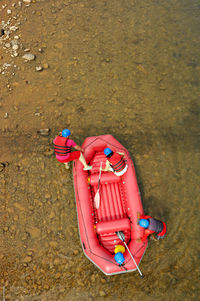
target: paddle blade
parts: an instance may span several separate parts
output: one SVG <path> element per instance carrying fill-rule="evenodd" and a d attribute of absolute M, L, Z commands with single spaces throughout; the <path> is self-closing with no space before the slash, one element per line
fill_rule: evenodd
<path fill-rule="evenodd" d="M 100 202 L 100 196 L 99 191 L 98 189 L 94 198 L 94 206 L 97 210 L 99 208 Z"/>
<path fill-rule="evenodd" d="M 123 232 L 122 231 L 118 231 L 117 233 L 116 231 L 116 234 L 121 241 L 122 239 L 123 243 L 125 240 L 125 236 Z"/>

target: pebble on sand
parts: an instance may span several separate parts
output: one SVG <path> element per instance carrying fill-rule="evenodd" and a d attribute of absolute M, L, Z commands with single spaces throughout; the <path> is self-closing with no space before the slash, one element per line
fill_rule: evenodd
<path fill-rule="evenodd" d="M 13 50 L 16 50 L 20 47 L 16 44 L 14 44 L 12 47 Z"/>
<path fill-rule="evenodd" d="M 25 54 L 21 57 L 28 61 L 31 61 L 35 59 L 35 55 L 30 53 L 27 53 Z"/>

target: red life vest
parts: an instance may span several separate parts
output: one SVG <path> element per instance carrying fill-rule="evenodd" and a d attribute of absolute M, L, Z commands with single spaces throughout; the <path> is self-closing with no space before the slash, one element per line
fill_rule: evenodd
<path fill-rule="evenodd" d="M 163 222 L 158 220 L 151 217 L 152 218 L 147 219 L 149 220 L 149 223 L 148 230 L 153 231 L 157 233 L 161 233 L 163 230 Z"/>
<path fill-rule="evenodd" d="M 67 146 L 66 145 L 68 138 L 63 137 L 59 136 L 57 136 L 54 141 L 54 151 L 56 155 L 65 156 L 69 153 L 71 152 L 71 147 Z"/>
<path fill-rule="evenodd" d="M 126 164 L 127 163 L 123 160 L 122 156 L 117 153 L 114 153 L 109 159 L 107 156 L 108 161 L 111 163 L 111 166 L 115 172 L 119 172 L 123 170 L 125 168 Z"/>
<path fill-rule="evenodd" d="M 144 234 L 142 238 L 142 241 L 145 241 L 148 236 L 156 232 L 157 236 L 164 236 L 166 233 L 166 224 L 163 222 L 155 219 L 150 216 L 141 215 L 140 218 L 148 219 L 150 224 L 149 225 L 149 226 L 146 230 L 145 228 Z"/>

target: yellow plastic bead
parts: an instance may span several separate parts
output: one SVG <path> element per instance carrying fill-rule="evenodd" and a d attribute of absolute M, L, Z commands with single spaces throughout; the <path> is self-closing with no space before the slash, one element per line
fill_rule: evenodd
<path fill-rule="evenodd" d="M 119 252 L 124 253 L 125 251 L 125 247 L 121 245 L 116 245 L 115 248 L 114 252 L 115 254 Z"/>

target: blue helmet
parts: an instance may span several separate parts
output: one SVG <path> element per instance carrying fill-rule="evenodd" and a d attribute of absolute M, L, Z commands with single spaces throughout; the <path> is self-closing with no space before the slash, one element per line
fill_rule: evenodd
<path fill-rule="evenodd" d="M 115 254 L 114 258 L 117 263 L 121 265 L 121 263 L 122 265 L 125 260 L 124 255 L 120 252 L 119 252 Z"/>
<path fill-rule="evenodd" d="M 109 148 L 105 148 L 104 150 L 104 154 L 107 156 L 111 154 L 112 152 L 113 151 Z"/>
<path fill-rule="evenodd" d="M 62 135 L 63 137 L 67 137 L 71 135 L 71 133 L 69 129 L 66 129 L 62 130 Z"/>
<path fill-rule="evenodd" d="M 146 228 L 144 229 L 148 228 L 149 224 L 149 221 L 146 219 L 140 219 L 139 221 L 139 225 L 144 228 Z"/>

